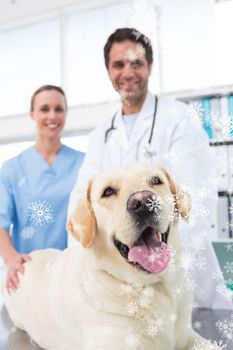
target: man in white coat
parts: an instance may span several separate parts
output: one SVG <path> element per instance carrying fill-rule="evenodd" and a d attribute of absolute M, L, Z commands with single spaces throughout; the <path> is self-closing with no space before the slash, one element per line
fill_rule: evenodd
<path fill-rule="evenodd" d="M 105 170 L 137 161 L 142 162 L 154 162 L 162 164 L 170 173 L 176 182 L 191 193 L 193 205 L 193 214 L 189 226 L 185 225 L 180 227 L 184 250 L 183 255 L 183 267 L 192 272 L 196 305 L 200 307 L 227 309 L 233 307 L 228 292 L 220 288 L 224 283 L 216 257 L 208 237 L 211 233 L 211 225 L 216 212 L 217 193 L 213 186 L 215 179 L 207 137 L 201 126 L 197 122 L 190 108 L 184 103 L 162 97 L 156 97 L 148 91 L 148 83 L 153 61 L 153 53 L 149 39 L 133 28 L 120 28 L 110 35 L 104 48 L 105 63 L 111 82 L 121 97 L 122 107 L 112 118 L 96 129 L 90 135 L 90 143 L 88 152 L 79 173 L 78 179 L 70 198 L 69 213 L 71 213 L 77 203 L 77 199 L 84 190 L 89 179 Z M 221 289 L 221 293 L 217 292 Z"/>

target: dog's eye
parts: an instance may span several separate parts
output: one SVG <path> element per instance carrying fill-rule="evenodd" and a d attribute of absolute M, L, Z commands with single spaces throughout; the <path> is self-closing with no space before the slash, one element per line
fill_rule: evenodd
<path fill-rule="evenodd" d="M 107 187 L 103 192 L 102 197 L 108 197 L 112 195 L 116 194 L 116 190 L 111 187 Z"/>
<path fill-rule="evenodd" d="M 162 182 L 159 177 L 155 176 L 154 176 L 150 178 L 149 181 L 149 185 L 152 186 L 162 184 Z"/>

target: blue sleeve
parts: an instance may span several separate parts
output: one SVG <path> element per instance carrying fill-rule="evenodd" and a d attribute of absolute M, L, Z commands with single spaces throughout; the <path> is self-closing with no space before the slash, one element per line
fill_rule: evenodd
<path fill-rule="evenodd" d="M 15 211 L 14 206 L 14 192 L 11 183 L 10 179 L 11 171 L 9 166 L 9 162 L 3 164 L 0 170 L 0 228 L 4 229 L 5 231 L 9 232 L 10 226 L 13 222 L 14 214 Z"/>

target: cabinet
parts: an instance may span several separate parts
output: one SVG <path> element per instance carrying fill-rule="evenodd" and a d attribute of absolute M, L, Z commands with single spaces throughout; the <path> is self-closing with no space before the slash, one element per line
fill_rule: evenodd
<path fill-rule="evenodd" d="M 215 159 L 215 170 L 217 174 L 218 197 L 217 226 L 217 241 L 212 243 L 225 279 L 228 289 L 233 291 L 233 273 L 232 269 L 233 235 L 233 86 L 211 89 L 204 91 L 174 94 L 176 98 L 191 105 L 198 115 L 199 119 L 209 138 L 209 142 Z"/>
<path fill-rule="evenodd" d="M 200 91 L 191 91 L 175 93 L 165 95 L 171 95 L 177 99 L 189 104 L 195 111 L 199 118 L 198 118 L 207 134 L 209 138 L 211 148 L 213 152 L 215 161 L 218 187 L 218 194 L 219 198 L 218 203 L 218 221 L 217 234 L 218 238 L 225 239 L 233 238 L 233 85 L 231 86 L 219 87 L 207 89 Z"/>

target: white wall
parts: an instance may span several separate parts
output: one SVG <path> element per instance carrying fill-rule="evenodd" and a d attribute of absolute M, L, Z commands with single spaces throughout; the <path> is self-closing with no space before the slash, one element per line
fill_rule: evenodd
<path fill-rule="evenodd" d="M 119 101 L 110 101 L 97 104 L 89 105 L 85 105 L 74 107 L 69 108 L 66 124 L 64 132 L 63 131 L 64 136 L 72 136 L 75 134 L 81 134 L 86 133 L 100 123 L 109 118 L 111 118 L 117 108 L 119 108 Z M 35 135 L 35 130 L 34 123 L 30 117 L 26 113 L 21 115 L 13 116 L 9 116 L 0 118 L 0 144 L 6 144 L 17 141 L 22 141 L 33 140 Z"/>
<path fill-rule="evenodd" d="M 160 80 L 161 92 L 164 92 L 191 89 L 211 86 L 215 84 L 215 76 L 214 71 L 215 63 L 214 40 L 214 0 L 137 0 L 138 3 L 143 3 L 145 7 L 151 8 L 159 4 L 161 5 L 159 23 L 154 25 L 159 27 L 159 43 L 158 47 L 154 47 L 155 55 L 155 65 L 157 65 L 159 59 L 160 73 L 156 71 L 155 76 L 150 86 L 153 92 L 157 91 L 156 83 Z M 0 0 L 0 25 L 11 24 L 10 20 L 23 18 L 26 19 L 33 17 L 32 14 L 52 11 L 70 5 L 74 4 L 75 8 L 89 7 L 104 6 L 104 4 L 119 3 L 123 1 L 105 0 L 88 1 L 78 0 L 74 1 L 68 0 L 11 0 L 16 2 L 12 5 L 10 0 Z M 104 119 L 109 118 L 112 114 L 116 106 L 116 102 L 105 103 L 81 106 L 74 106 L 69 112 L 66 132 L 69 134 L 82 130 L 86 130 L 93 127 Z M 34 125 L 28 121 L 28 116 L 25 114 L 0 118 L 0 143 L 6 143 L 16 139 L 21 140 L 32 139 L 34 134 Z M 139 29 L 143 31 L 144 23 L 144 18 L 138 15 L 137 21 Z M 156 40 L 156 32 L 151 39 Z M 122 3 L 133 3 L 129 0 Z M 91 77 L 87 77 L 90 84 L 91 82 Z M 145 21 L 149 21 L 145 15 Z M 132 25 L 132 23 L 129 18 L 129 24 Z M 111 22 L 110 17 L 107 22 Z M 109 89 L 113 88 L 109 84 Z"/>
<path fill-rule="evenodd" d="M 90 8 L 94 6 L 100 6 L 117 2 L 122 2 L 122 0 L 68 0 L 0 0 L 0 26 L 6 25 L 10 22 L 21 20 L 27 18 L 29 21 L 31 16 L 39 15 L 51 12 L 58 11 L 69 6 L 74 6 L 80 8 L 78 9 Z"/>
<path fill-rule="evenodd" d="M 161 67 L 162 87 L 162 91 L 173 91 L 191 89 L 197 89 L 214 85 L 216 81 L 215 43 L 214 32 L 214 0 L 163 0 L 162 3 L 160 33 Z"/>

